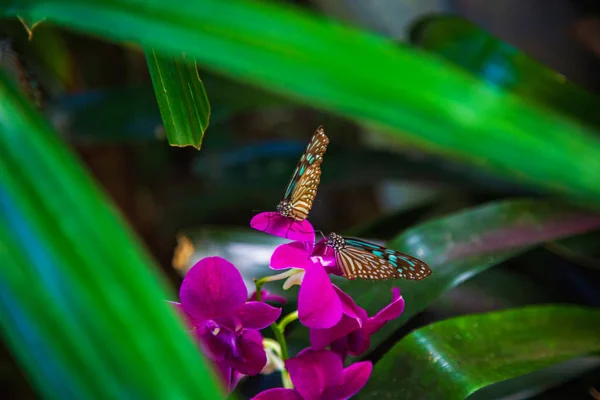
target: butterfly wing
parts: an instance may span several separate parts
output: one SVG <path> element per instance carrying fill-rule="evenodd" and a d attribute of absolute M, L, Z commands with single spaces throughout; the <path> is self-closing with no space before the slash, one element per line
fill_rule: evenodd
<path fill-rule="evenodd" d="M 431 274 L 431 269 L 422 261 L 402 253 L 358 239 L 350 238 L 345 238 L 345 247 L 335 253 L 337 264 L 348 279 L 355 279 L 357 278 L 375 280 L 383 280 L 395 278 L 399 278 L 411 280 L 420 280 L 425 278 Z"/>
<path fill-rule="evenodd" d="M 312 165 L 305 171 L 299 181 L 295 191 L 292 194 L 291 200 L 293 217 L 297 220 L 303 220 L 307 218 L 312 206 L 314 199 L 316 196 L 318 186 L 320 182 L 321 171 L 320 166 Z"/>
<path fill-rule="evenodd" d="M 323 156 L 327 149 L 329 143 L 329 139 L 325 134 L 322 125 L 314 133 L 293 174 L 289 182 L 283 199 L 289 201 L 292 206 L 294 219 L 301 221 L 307 218 L 317 191 L 318 186 L 320 182 L 321 170 L 321 164 L 323 160 Z"/>

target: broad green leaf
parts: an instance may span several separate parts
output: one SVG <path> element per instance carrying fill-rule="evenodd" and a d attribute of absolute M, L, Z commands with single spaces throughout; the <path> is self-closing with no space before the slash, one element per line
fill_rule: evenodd
<path fill-rule="evenodd" d="M 66 2 L 58 0 L 16 0 L 0 9 L 4 15 L 24 15 L 34 20 L 45 18 L 52 23 L 122 42 L 133 42 L 171 56 L 179 55 L 182 51 L 210 69 L 291 97 L 304 103 L 353 118 L 378 124 L 388 133 L 424 148 L 466 161 L 509 178 L 592 203 L 600 199 L 600 141 L 593 130 L 514 94 L 485 82 L 439 58 L 380 37 L 308 13 L 298 8 L 273 2 L 204 0 L 192 3 L 182 0 L 158 0 L 141 3 L 136 0 L 95 0 Z"/>
<path fill-rule="evenodd" d="M 145 53 L 156 96 L 169 144 L 173 146 L 190 146 L 200 149 L 204 133 L 208 126 L 210 113 L 210 104 L 203 84 L 199 76 L 195 59 L 184 53 L 175 57 L 164 55 L 154 49 L 150 49 Z"/>
<path fill-rule="evenodd" d="M 381 282 L 336 280 L 337 284 L 354 298 L 357 303 L 373 314 L 389 303 L 391 288 L 399 287 L 406 302 L 405 310 L 399 318 L 387 324 L 374 336 L 373 345 L 377 345 L 387 336 L 434 302 L 440 296 L 473 276 L 530 248 L 548 241 L 586 232 L 600 227 L 600 215 L 595 214 L 555 202 L 528 200 L 515 200 L 492 203 L 459 212 L 415 226 L 405 231 L 401 235 L 387 243 L 388 247 L 420 258 L 430 266 L 434 273 L 423 281 L 392 280 Z"/>
<path fill-rule="evenodd" d="M 464 399 L 478 390 L 492 384 L 530 373 L 578 357 L 600 353 L 600 309 L 563 305 L 545 306 L 533 306 L 505 311 L 465 316 L 438 322 L 412 332 L 395 345 L 376 365 L 368 383 L 356 398 L 362 399 Z"/>
<path fill-rule="evenodd" d="M 568 80 L 561 74 L 543 65 L 513 46 L 500 40 L 469 21 L 455 16 L 438 15 L 424 18 L 415 25 L 411 33 L 411 41 L 424 49 L 440 56 L 493 85 L 510 91 L 541 105 L 567 114 L 584 122 L 600 126 L 600 116 L 596 111 L 600 105 L 600 98 L 589 93 Z"/>
<path fill-rule="evenodd" d="M 4 75 L 0 74 L 0 210 L 0 322 L 2 330 L 17 358 L 44 398 L 192 398 L 211 399 L 221 397 L 221 390 L 183 324 L 164 300 L 174 298 L 158 274 L 155 266 L 139 243 L 80 164 Z"/>

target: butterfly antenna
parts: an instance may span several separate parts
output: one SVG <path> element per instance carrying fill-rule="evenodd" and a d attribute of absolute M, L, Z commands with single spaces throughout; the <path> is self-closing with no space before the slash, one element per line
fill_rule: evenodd
<path fill-rule="evenodd" d="M 319 232 L 323 238 L 323 239 L 327 239 L 326 238 L 323 232 L 321 231 L 323 230 L 315 230 L 315 232 Z"/>

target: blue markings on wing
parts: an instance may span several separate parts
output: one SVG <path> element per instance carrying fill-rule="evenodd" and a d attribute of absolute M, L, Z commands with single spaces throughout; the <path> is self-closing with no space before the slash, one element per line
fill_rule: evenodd
<path fill-rule="evenodd" d="M 372 253 L 376 256 L 381 258 L 383 257 L 383 253 L 381 251 L 377 250 L 373 250 Z"/>
<path fill-rule="evenodd" d="M 306 165 L 302 165 L 299 171 L 299 176 L 301 177 L 304 173 L 306 169 Z"/>
<path fill-rule="evenodd" d="M 310 153 L 309 152 L 306 156 L 307 161 L 308 159 L 309 164 L 311 164 L 312 165 L 315 160 L 314 156 Z"/>
<path fill-rule="evenodd" d="M 414 270 L 415 263 L 410 258 L 402 256 L 399 257 L 403 260 L 403 261 L 411 266 L 410 269 L 413 270 Z"/>
<path fill-rule="evenodd" d="M 381 247 L 379 246 L 371 243 L 356 239 L 345 239 L 346 244 L 352 246 L 365 249 L 378 249 Z"/>

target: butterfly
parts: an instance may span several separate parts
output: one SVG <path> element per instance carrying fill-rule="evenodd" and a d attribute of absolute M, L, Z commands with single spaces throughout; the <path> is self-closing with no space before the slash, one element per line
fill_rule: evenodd
<path fill-rule="evenodd" d="M 301 157 L 289 182 L 283 198 L 276 207 L 276 211 L 281 215 L 299 222 L 303 221 L 307 218 L 312 206 L 320 180 L 323 157 L 329 143 L 329 139 L 325 134 L 323 126 L 319 126 L 314 133 L 305 151 Z"/>
<path fill-rule="evenodd" d="M 345 238 L 338 234 L 330 233 L 326 240 L 326 246 L 333 249 L 336 263 L 346 278 L 351 280 L 357 278 L 373 280 L 383 280 L 397 278 L 412 280 L 421 280 L 429 276 L 433 271 L 423 262 L 415 258 L 393 250 L 355 238 Z"/>

